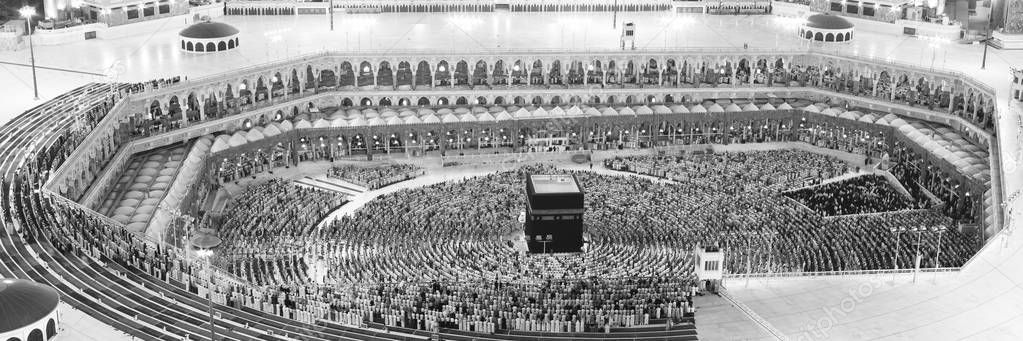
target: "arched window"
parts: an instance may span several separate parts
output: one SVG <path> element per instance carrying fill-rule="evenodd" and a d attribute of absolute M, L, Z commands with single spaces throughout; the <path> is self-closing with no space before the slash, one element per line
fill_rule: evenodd
<path fill-rule="evenodd" d="M 181 43 L 181 47 L 182 49 L 186 49 L 186 45 L 185 41 L 182 40 Z"/>
<path fill-rule="evenodd" d="M 48 340 L 56 336 L 57 333 L 56 328 L 56 323 L 54 319 L 50 319 L 47 323 L 46 330 L 46 336 Z"/>
<path fill-rule="evenodd" d="M 188 42 L 186 46 L 186 50 L 189 51 L 194 51 L 194 46 L 192 42 Z"/>
<path fill-rule="evenodd" d="M 198 52 L 204 52 L 204 45 L 200 43 L 195 45 L 195 51 Z"/>
<path fill-rule="evenodd" d="M 851 32 L 847 32 L 846 34 L 845 32 L 845 40 L 847 41 L 851 40 Z"/>
<path fill-rule="evenodd" d="M 233 39 L 228 41 L 228 49 L 233 49 L 235 46 L 235 39 L 234 41 Z"/>
<path fill-rule="evenodd" d="M 805 39 L 811 39 L 813 36 L 813 32 L 808 30 L 806 31 L 805 32 Z"/>
<path fill-rule="evenodd" d="M 814 37 L 814 40 L 818 41 L 822 41 L 824 40 L 824 36 L 821 32 L 817 32 Z"/>
<path fill-rule="evenodd" d="M 30 332 L 27 341 L 44 341 L 43 337 L 43 333 L 40 329 L 35 329 Z"/>
<path fill-rule="evenodd" d="M 829 42 L 833 42 L 834 40 L 834 34 L 830 33 L 828 33 L 825 37 L 825 41 Z"/>
<path fill-rule="evenodd" d="M 216 51 L 216 47 L 214 43 L 210 42 L 206 44 L 206 50 L 207 52 L 211 52 Z"/>
<path fill-rule="evenodd" d="M 227 44 L 224 42 L 222 41 L 218 43 L 218 51 L 223 51 L 227 50 Z"/>

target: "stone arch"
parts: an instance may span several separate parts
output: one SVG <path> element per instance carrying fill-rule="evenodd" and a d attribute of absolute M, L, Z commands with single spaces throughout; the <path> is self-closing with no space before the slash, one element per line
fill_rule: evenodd
<path fill-rule="evenodd" d="M 410 99 L 403 97 L 398 100 L 398 106 L 407 107 L 407 106 L 411 106 L 411 102 Z"/>
<path fill-rule="evenodd" d="M 33 329 L 29 334 L 27 341 L 44 341 L 43 332 L 39 329 Z"/>
<path fill-rule="evenodd" d="M 224 41 L 220 41 L 217 45 L 218 51 L 226 51 L 227 49 L 227 45 Z"/>
<path fill-rule="evenodd" d="M 505 100 L 504 97 L 500 96 L 496 96 L 494 99 L 494 104 L 497 105 L 503 105 L 505 104 Z"/>
<path fill-rule="evenodd" d="M 352 65 L 349 61 L 345 61 L 341 63 L 339 70 L 339 82 L 340 86 L 356 86 L 356 78 L 355 74 L 352 69 Z"/>
<path fill-rule="evenodd" d="M 477 105 L 487 105 L 488 103 L 486 97 L 480 96 L 476 98 L 474 104 Z"/>
<path fill-rule="evenodd" d="M 205 52 L 205 45 L 200 43 L 196 43 L 198 44 L 195 44 L 195 52 Z"/>
<path fill-rule="evenodd" d="M 532 104 L 538 106 L 544 104 L 543 98 L 539 96 L 535 96 L 532 100 Z"/>
<path fill-rule="evenodd" d="M 470 80 L 469 77 L 469 71 L 467 62 L 465 60 L 461 60 L 455 65 L 454 76 L 454 85 L 458 86 L 462 86 L 469 85 Z"/>
<path fill-rule="evenodd" d="M 392 104 L 392 103 L 390 99 L 391 98 L 385 97 L 381 99 L 380 98 L 378 106 L 391 106 Z"/>
<path fill-rule="evenodd" d="M 817 32 L 814 36 L 814 40 L 818 41 L 822 41 L 824 40 L 824 36 L 821 32 Z"/>
<path fill-rule="evenodd" d="M 448 98 L 446 97 L 442 97 L 438 98 L 437 104 L 443 106 L 449 105 L 450 102 Z"/>
<path fill-rule="evenodd" d="M 189 41 L 186 45 L 186 50 L 189 51 L 194 51 L 195 46 L 194 46 L 193 42 Z"/>
<path fill-rule="evenodd" d="M 342 99 L 341 104 L 342 107 L 349 107 L 353 106 L 353 103 L 351 99 L 347 97 Z"/>
<path fill-rule="evenodd" d="M 552 105 L 561 105 L 562 103 L 561 97 L 556 95 L 551 98 L 550 103 Z"/>
<path fill-rule="evenodd" d="M 829 42 L 833 42 L 835 38 L 834 34 L 832 33 L 827 33 L 825 36 L 825 40 L 823 41 Z"/>
<path fill-rule="evenodd" d="M 362 61 L 359 66 L 357 80 L 357 86 L 360 87 L 373 86 L 375 80 L 373 76 L 373 72 L 372 65 L 367 61 Z"/>
<path fill-rule="evenodd" d="M 236 47 L 236 41 L 233 39 L 232 39 L 228 41 L 227 46 L 228 44 L 228 49 L 232 49 Z"/>
<path fill-rule="evenodd" d="M 450 82 L 452 70 L 449 64 L 446 60 L 441 60 L 437 65 L 437 70 L 435 74 L 435 78 L 439 85 L 444 85 L 451 86 Z"/>
<path fill-rule="evenodd" d="M 207 52 L 211 52 L 216 51 L 216 47 L 214 43 L 212 42 L 208 42 L 206 45 L 206 50 Z"/>
<path fill-rule="evenodd" d="M 376 85 L 382 87 L 394 87 L 393 69 L 388 61 L 381 61 L 376 73 Z"/>
<path fill-rule="evenodd" d="M 367 97 L 365 97 L 360 100 L 360 106 L 372 106 L 373 104 L 373 100 Z"/>
<path fill-rule="evenodd" d="M 508 84 L 506 71 L 505 64 L 503 60 L 499 60 L 495 62 L 493 71 L 492 75 L 493 83 L 495 83 L 491 85 L 504 85 Z"/>
<path fill-rule="evenodd" d="M 468 103 L 467 99 L 464 97 L 461 96 L 456 99 L 455 105 L 467 105 Z"/>
<path fill-rule="evenodd" d="M 422 106 L 428 106 L 430 105 L 430 101 L 429 98 L 425 97 L 420 97 L 417 102 L 417 105 Z"/>
<path fill-rule="evenodd" d="M 413 85 L 414 81 L 414 76 L 412 72 L 411 65 L 408 61 L 401 61 L 398 65 L 395 75 L 395 86 L 404 89 L 409 89 Z"/>
<path fill-rule="evenodd" d="M 524 105 L 526 102 L 524 98 L 520 96 L 516 96 L 513 100 L 513 104 L 519 106 Z"/>
<path fill-rule="evenodd" d="M 431 71 L 429 63 L 424 60 L 417 63 L 417 68 L 415 74 L 415 78 L 414 85 L 417 86 L 423 85 L 434 86 L 431 83 Z"/>
<path fill-rule="evenodd" d="M 472 72 L 471 79 L 471 85 L 487 85 L 487 79 L 488 69 L 486 61 L 482 60 L 478 60 L 475 64 Z"/>

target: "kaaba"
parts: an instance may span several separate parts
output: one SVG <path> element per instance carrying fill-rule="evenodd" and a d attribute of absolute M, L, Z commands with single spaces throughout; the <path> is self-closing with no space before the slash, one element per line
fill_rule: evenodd
<path fill-rule="evenodd" d="M 576 178 L 572 175 L 530 175 L 526 182 L 527 207 L 524 231 L 530 253 L 540 253 L 581 252 L 583 244 L 583 235 L 584 193 Z"/>

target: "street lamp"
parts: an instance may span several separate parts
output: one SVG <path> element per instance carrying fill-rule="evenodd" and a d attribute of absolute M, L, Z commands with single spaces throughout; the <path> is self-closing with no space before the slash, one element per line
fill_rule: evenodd
<path fill-rule="evenodd" d="M 26 19 L 26 27 L 30 45 L 30 57 L 32 73 L 34 94 L 34 99 L 39 100 L 35 64 L 34 53 L 34 48 L 32 38 L 31 18 L 36 15 L 35 7 L 25 6 L 18 10 L 21 16 Z"/>
<path fill-rule="evenodd" d="M 218 237 L 210 234 L 202 234 L 191 239 L 190 243 L 196 250 L 196 256 L 205 260 L 205 268 L 208 278 L 208 294 L 207 292 L 210 329 L 210 340 L 216 340 L 215 334 L 214 313 L 214 309 L 212 301 L 213 285 L 213 276 L 211 262 L 214 253 L 213 249 L 221 244 L 222 240 Z"/>

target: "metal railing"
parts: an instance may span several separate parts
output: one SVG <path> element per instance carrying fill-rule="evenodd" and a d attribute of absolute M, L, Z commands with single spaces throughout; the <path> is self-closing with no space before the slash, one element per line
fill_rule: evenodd
<path fill-rule="evenodd" d="M 917 269 L 882 269 L 878 270 L 853 270 L 831 271 L 801 272 L 754 273 L 750 274 L 723 274 L 724 279 L 768 279 L 791 278 L 808 278 L 831 277 L 862 276 L 892 275 L 901 274 L 911 274 L 917 271 Z M 925 273 L 951 273 L 960 271 L 961 267 L 942 267 L 940 268 L 920 268 L 918 272 Z"/>

